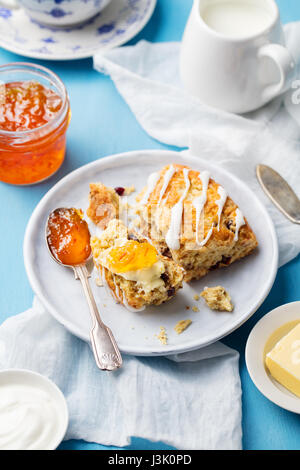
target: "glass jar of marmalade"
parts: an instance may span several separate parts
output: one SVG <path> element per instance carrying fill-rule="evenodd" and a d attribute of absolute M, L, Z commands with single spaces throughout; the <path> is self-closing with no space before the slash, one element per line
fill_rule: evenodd
<path fill-rule="evenodd" d="M 66 145 L 66 133 L 71 116 L 68 96 L 65 86 L 58 76 L 47 68 L 34 64 L 18 62 L 0 66 L 0 181 L 18 185 L 26 185 L 41 182 L 55 173 L 63 163 Z"/>

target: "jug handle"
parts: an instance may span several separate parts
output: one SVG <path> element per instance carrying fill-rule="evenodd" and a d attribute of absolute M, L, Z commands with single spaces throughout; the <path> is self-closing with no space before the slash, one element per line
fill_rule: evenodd
<path fill-rule="evenodd" d="M 262 95 L 264 101 L 266 102 L 271 100 L 279 95 L 284 92 L 287 88 L 295 71 L 295 62 L 292 56 L 286 47 L 279 44 L 268 44 L 261 47 L 258 53 L 258 58 L 265 58 L 267 57 L 273 60 L 278 67 L 280 74 L 280 79 L 279 83 L 269 85 L 263 90 Z"/>

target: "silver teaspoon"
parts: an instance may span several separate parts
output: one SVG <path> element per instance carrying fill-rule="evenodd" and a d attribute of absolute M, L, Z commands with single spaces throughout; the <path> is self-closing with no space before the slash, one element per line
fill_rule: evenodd
<path fill-rule="evenodd" d="M 92 320 L 92 327 L 90 333 L 92 347 L 97 366 L 102 370 L 106 370 L 111 371 L 120 368 L 122 364 L 122 358 L 114 337 L 110 329 L 102 322 L 88 279 L 91 276 L 87 268 L 87 263 L 91 260 L 92 256 L 89 242 L 90 236 L 87 224 L 82 218 L 76 209 L 59 208 L 51 212 L 46 223 L 46 242 L 50 255 L 56 262 L 62 266 L 73 269 L 75 275 L 75 279 L 81 281 L 88 304 Z"/>
<path fill-rule="evenodd" d="M 300 200 L 292 189 L 281 175 L 267 165 L 259 164 L 256 168 L 256 172 L 258 180 L 265 192 L 278 209 L 292 222 L 296 224 L 300 224 Z"/>

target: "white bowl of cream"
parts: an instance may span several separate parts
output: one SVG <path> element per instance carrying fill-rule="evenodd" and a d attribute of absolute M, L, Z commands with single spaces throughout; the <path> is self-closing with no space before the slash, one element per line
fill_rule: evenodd
<path fill-rule="evenodd" d="M 56 449 L 62 440 L 66 432 L 68 424 L 68 410 L 65 398 L 57 386 L 51 381 L 45 377 L 32 371 L 15 369 L 0 371 L 0 450 L 52 450 Z"/>

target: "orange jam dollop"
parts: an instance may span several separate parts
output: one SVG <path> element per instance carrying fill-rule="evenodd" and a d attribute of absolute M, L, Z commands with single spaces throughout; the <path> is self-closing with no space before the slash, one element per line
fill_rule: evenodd
<path fill-rule="evenodd" d="M 87 222 L 82 219 L 83 215 L 82 211 L 73 208 L 67 209 L 63 208 L 53 211 L 49 216 L 46 235 L 49 248 L 56 259 L 62 263 L 62 264 L 75 266 L 77 265 L 84 264 L 91 254 L 90 239 L 90 234 Z"/>
<path fill-rule="evenodd" d="M 23 82 L 6 83 L 4 96 L 1 96 L 0 107 L 0 129 L 11 132 L 32 130 L 38 128 L 52 120 L 60 110 L 62 106 L 62 99 L 55 92 L 39 83 L 34 81 Z"/>
<path fill-rule="evenodd" d="M 107 257 L 107 266 L 112 272 L 117 273 L 123 273 L 131 271 L 135 271 L 146 268 L 150 267 L 157 262 L 157 252 L 155 248 L 150 243 L 146 242 L 139 243 L 138 241 L 128 240 L 124 245 L 110 249 L 109 253 Z"/>
<path fill-rule="evenodd" d="M 68 100 L 64 102 L 62 98 L 53 90 L 36 81 L 24 81 L 22 82 L 13 82 L 0 85 L 0 180 L 12 184 L 33 184 L 44 180 L 56 172 L 62 164 L 65 156 L 66 138 L 66 132 L 70 119 L 70 109 Z"/>

